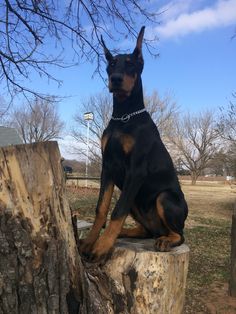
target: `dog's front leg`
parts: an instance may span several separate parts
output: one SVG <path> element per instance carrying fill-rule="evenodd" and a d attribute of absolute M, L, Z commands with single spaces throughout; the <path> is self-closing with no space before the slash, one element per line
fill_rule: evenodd
<path fill-rule="evenodd" d="M 82 254 L 86 255 L 90 253 L 94 244 L 99 236 L 101 230 L 104 225 L 105 225 L 110 205 L 113 192 L 114 189 L 114 185 L 105 171 L 103 169 L 101 177 L 101 185 L 100 190 L 99 197 L 96 209 L 96 215 L 94 223 L 86 239 L 81 240 L 79 245 L 79 249 Z"/>
<path fill-rule="evenodd" d="M 121 231 L 126 218 L 134 202 L 136 196 L 143 182 L 144 178 L 143 174 L 136 169 L 135 173 L 131 171 L 126 177 L 122 192 L 118 201 L 112 213 L 110 222 L 108 226 L 100 237 L 96 242 L 92 250 L 92 253 L 90 257 L 91 261 L 97 261 L 102 259 L 106 257 L 111 250 L 117 238 Z"/>

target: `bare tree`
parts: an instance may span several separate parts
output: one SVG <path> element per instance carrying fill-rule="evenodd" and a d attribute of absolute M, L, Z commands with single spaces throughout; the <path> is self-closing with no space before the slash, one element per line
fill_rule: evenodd
<path fill-rule="evenodd" d="M 57 105 L 52 98 L 48 98 L 48 100 L 44 100 L 40 98 L 36 98 L 25 105 L 14 111 L 11 116 L 11 125 L 16 128 L 25 143 L 30 143 L 42 141 L 46 141 L 59 138 L 59 136 L 63 128 L 64 124 L 60 119 L 58 114 Z"/>
<path fill-rule="evenodd" d="M 6 103 L 3 97 L 0 96 L 0 124 L 2 124 L 5 117 L 9 109 L 9 104 Z"/>
<path fill-rule="evenodd" d="M 164 141 L 167 140 L 167 137 L 170 132 L 172 128 L 173 123 L 178 113 L 178 108 L 175 101 L 173 100 L 173 96 L 168 93 L 162 98 L 161 99 L 157 91 L 155 91 L 150 95 L 145 95 L 144 98 L 145 105 L 153 120 L 157 126 L 160 133 Z"/>
<path fill-rule="evenodd" d="M 97 165 L 98 170 L 101 164 L 101 153 L 100 148 L 101 138 L 104 130 L 108 124 L 111 117 L 112 111 L 112 97 L 107 93 L 100 93 L 92 96 L 87 100 L 83 101 L 80 108 L 78 113 L 74 116 L 74 120 L 76 123 L 76 127 L 73 128 L 71 134 L 78 144 L 77 147 L 73 147 L 74 153 L 76 153 L 79 157 L 83 158 L 86 154 L 86 149 L 85 147 L 87 139 L 86 133 L 87 131 L 87 123 L 83 117 L 83 113 L 88 112 L 93 112 L 94 116 L 94 119 L 90 127 L 90 141 L 89 150 L 90 162 Z"/>
<path fill-rule="evenodd" d="M 72 131 L 72 135 L 78 144 L 77 147 L 74 147 L 74 152 L 83 158 L 86 153 L 86 137 L 87 123 L 83 117 L 83 112 L 93 112 L 94 116 L 94 120 L 90 126 L 90 141 L 89 150 L 90 162 L 93 163 L 93 167 L 97 168 L 94 166 L 96 163 L 98 170 L 101 165 L 101 157 L 100 144 L 102 135 L 112 115 L 112 97 L 107 93 L 100 93 L 90 97 L 90 98 L 82 103 L 78 113 L 75 115 L 74 120 L 76 123 L 76 127 Z M 177 106 L 169 94 L 161 100 L 157 92 L 153 92 L 152 95 L 145 95 L 144 100 L 148 112 L 149 112 L 163 137 L 167 135 L 173 122 L 174 117 L 177 113 Z"/>
<path fill-rule="evenodd" d="M 29 80 L 33 75 L 37 74 L 48 79 L 56 79 L 51 75 L 50 66 L 66 66 L 77 63 L 80 57 L 92 62 L 96 60 L 97 70 L 99 72 L 103 54 L 100 45 L 100 34 L 105 34 L 111 39 L 118 38 L 118 35 L 124 38 L 125 35 L 136 36 L 136 24 L 137 16 L 139 20 L 138 24 L 145 23 L 148 19 L 149 25 L 156 22 L 159 15 L 157 8 L 153 8 L 154 5 L 140 4 L 140 1 L 130 0 L 118 1 L 108 0 L 103 2 L 96 0 L 73 0 L 65 1 L 48 0 L 36 1 L 14 0 L 5 0 L 0 3 L 0 82 L 9 94 L 13 95 L 20 92 L 26 96 L 30 93 L 37 94 L 37 96 L 44 97 L 39 91 L 32 90 L 29 85 Z M 68 43 L 71 43 L 72 55 L 70 64 L 63 62 L 68 54 Z M 62 83 L 57 79 L 58 84 Z"/>
<path fill-rule="evenodd" d="M 219 148 L 219 135 L 217 131 L 216 132 L 214 117 L 212 112 L 207 111 L 198 115 L 187 115 L 175 122 L 175 125 L 173 125 L 173 132 L 171 136 L 169 136 L 170 141 L 172 142 L 177 149 L 179 154 L 178 158 L 179 158 L 184 166 L 189 170 L 191 174 L 192 184 L 196 184 L 197 179 L 201 174 L 203 170 L 207 167 L 210 160 L 212 159 Z"/>
<path fill-rule="evenodd" d="M 225 139 L 231 143 L 235 144 L 236 140 L 236 93 L 232 93 L 233 99 L 233 101 L 230 101 L 228 107 L 220 107 L 221 113 L 218 124 L 218 130 L 222 138 Z"/>
<path fill-rule="evenodd" d="M 220 110 L 220 114 L 219 119 L 217 125 L 217 129 L 221 138 L 224 140 L 224 148 L 226 153 L 227 167 L 227 174 L 232 174 L 230 175 L 236 176 L 235 164 L 236 162 L 236 93 L 232 93 L 232 101 L 230 101 L 228 106 L 226 107 L 221 107 Z"/>

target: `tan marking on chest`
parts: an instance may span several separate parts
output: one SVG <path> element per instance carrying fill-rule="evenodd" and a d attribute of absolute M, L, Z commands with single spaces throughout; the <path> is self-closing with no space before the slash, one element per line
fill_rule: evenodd
<path fill-rule="evenodd" d="M 120 141 L 123 149 L 126 154 L 130 153 L 132 150 L 134 146 L 135 142 L 134 138 L 132 136 L 128 135 L 121 135 L 120 137 Z"/>

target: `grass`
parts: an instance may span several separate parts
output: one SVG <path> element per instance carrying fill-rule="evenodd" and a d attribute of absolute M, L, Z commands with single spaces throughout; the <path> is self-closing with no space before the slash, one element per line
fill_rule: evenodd
<path fill-rule="evenodd" d="M 185 234 L 186 242 L 190 248 L 190 260 L 186 292 L 186 299 L 184 313 L 190 313 L 194 314 L 201 313 L 211 313 L 230 314 L 236 313 L 236 302 L 227 296 L 227 283 L 229 278 L 230 244 L 231 217 L 236 195 L 232 189 L 228 186 L 217 184 L 198 184 L 194 187 L 186 183 L 182 185 L 189 207 L 189 215 L 186 223 Z M 89 221 L 93 221 L 98 195 L 98 189 L 80 189 L 76 192 L 68 191 L 73 209 L 77 211 L 81 219 L 85 219 Z"/>
<path fill-rule="evenodd" d="M 191 229 L 186 229 L 186 235 L 187 243 L 191 248 L 190 259 L 186 297 L 185 313 L 197 313 L 197 311 L 203 311 L 203 313 L 208 313 L 203 298 L 209 288 L 209 286 L 215 282 L 228 282 L 229 277 L 230 231 L 230 223 L 223 222 L 221 226 L 220 221 L 211 219 L 207 221 L 201 220 L 201 223 L 204 222 L 205 226 L 197 226 Z"/>
<path fill-rule="evenodd" d="M 231 222 L 232 212 L 236 194 L 231 190 L 229 186 L 219 185 L 203 185 L 199 184 L 195 186 L 183 185 L 182 187 L 189 205 L 189 215 L 187 220 L 185 233 L 186 237 L 186 241 L 190 248 L 190 259 L 186 294 L 185 313 L 236 313 L 236 300 L 235 305 L 229 305 L 229 299 L 226 292 L 223 288 L 227 283 L 229 279 L 230 257 L 230 242 Z M 214 301 L 211 300 L 211 296 L 214 292 L 216 285 L 221 287 L 215 296 Z"/>

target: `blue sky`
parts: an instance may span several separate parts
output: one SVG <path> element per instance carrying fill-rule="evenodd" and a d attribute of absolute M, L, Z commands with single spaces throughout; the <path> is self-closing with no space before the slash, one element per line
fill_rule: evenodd
<path fill-rule="evenodd" d="M 198 112 L 207 109 L 217 110 L 219 106 L 227 105 L 232 92 L 236 90 L 236 39 L 231 39 L 236 29 L 236 0 L 224 0 L 219 1 L 201 0 L 196 1 L 190 0 L 176 0 L 174 1 L 159 1 L 159 10 L 167 10 L 161 16 L 161 25 L 153 29 L 146 25 L 146 38 L 150 37 L 154 34 L 158 36 L 159 40 L 156 45 L 161 57 L 155 58 L 150 55 L 144 45 L 143 51 L 145 66 L 143 74 L 143 85 L 147 92 L 158 91 L 160 95 L 171 92 L 182 111 Z M 78 111 L 81 100 L 87 98 L 91 94 L 106 90 L 104 83 L 98 75 L 92 78 L 93 72 L 95 68 L 94 64 L 83 63 L 77 67 L 65 70 L 58 70 L 57 74 L 64 82 L 60 89 L 55 89 L 52 84 L 43 86 L 46 91 L 52 91 L 64 95 L 72 95 L 67 99 L 63 100 L 60 105 L 60 114 L 69 124 L 74 113 Z M 121 44 L 132 51 L 135 43 L 127 40 Z M 113 43 L 105 39 L 109 49 L 117 48 L 117 42 Z"/>

